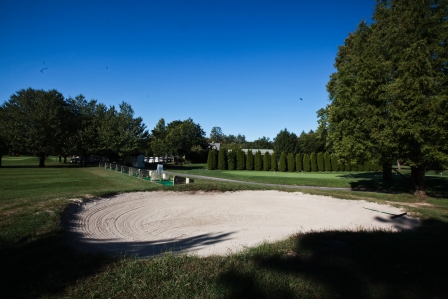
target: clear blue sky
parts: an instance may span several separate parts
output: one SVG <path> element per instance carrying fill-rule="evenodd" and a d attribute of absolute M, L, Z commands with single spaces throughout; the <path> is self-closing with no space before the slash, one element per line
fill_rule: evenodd
<path fill-rule="evenodd" d="M 218 0 L 196 1 L 44 1 L 1 0 L 0 8 L 0 104 L 8 100 L 11 95 L 23 88 L 56 89 L 66 97 L 82 94 L 88 99 L 95 99 L 109 106 L 125 101 L 132 105 L 136 116 L 142 117 L 149 130 L 162 118 L 167 122 L 191 118 L 203 128 L 208 136 L 212 127 L 219 126 L 225 134 L 243 134 L 251 141 L 263 136 L 274 138 L 284 127 L 297 134 L 317 128 L 316 111 L 329 103 L 325 85 L 334 69 L 333 64 L 338 48 L 362 19 L 370 21 L 375 5 L 375 0 L 267 1 L 241 1 Z"/>

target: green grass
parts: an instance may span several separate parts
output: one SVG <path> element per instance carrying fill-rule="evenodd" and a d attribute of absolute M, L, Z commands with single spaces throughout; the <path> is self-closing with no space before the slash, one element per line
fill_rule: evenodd
<path fill-rule="evenodd" d="M 400 171 L 406 179 L 395 173 L 391 182 L 383 182 L 381 172 L 301 172 L 245 171 L 214 170 L 210 171 L 206 169 L 206 164 L 195 164 L 197 165 L 174 166 L 170 166 L 167 170 L 190 174 L 252 182 L 287 185 L 308 186 L 320 186 L 346 188 L 395 192 L 406 192 L 410 190 L 410 169 L 405 167 Z M 440 196 L 447 196 L 448 175 L 442 176 L 429 171 L 426 175 L 426 183 L 428 193 Z"/>
<path fill-rule="evenodd" d="M 66 244 L 61 221 L 70 198 L 75 197 L 87 200 L 91 197 L 130 191 L 172 190 L 177 191 L 224 191 L 273 189 L 259 186 L 196 180 L 194 184 L 168 187 L 100 168 L 63 167 L 55 160 L 43 169 L 34 167 L 37 160 L 10 158 L 8 167 L 0 168 L 0 263 L 2 267 L 2 297 L 7 298 L 372 298 L 447 298 L 446 279 L 448 243 L 448 200 L 440 198 L 427 197 L 428 206 L 407 207 L 408 211 L 420 216 L 423 222 L 422 228 L 412 232 L 394 233 L 386 231 L 330 232 L 316 232 L 292 236 L 283 241 L 248 249 L 240 254 L 204 258 L 170 255 L 142 260 L 79 253 Z M 311 190 L 305 192 L 355 200 L 361 199 L 378 202 L 416 203 L 418 199 L 406 193 L 388 193 Z"/>

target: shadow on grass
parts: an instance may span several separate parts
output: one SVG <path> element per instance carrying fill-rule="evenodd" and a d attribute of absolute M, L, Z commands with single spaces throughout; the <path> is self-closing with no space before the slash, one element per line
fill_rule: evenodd
<path fill-rule="evenodd" d="M 0 260 L 2 276 L 1 281 L 3 298 L 35 298 L 43 296 L 55 294 L 62 291 L 68 286 L 75 283 L 79 279 L 97 273 L 99 269 L 106 265 L 115 262 L 112 258 L 102 255 L 82 254 L 64 243 L 64 238 L 62 234 L 41 235 L 37 241 L 27 241 L 17 245 L 0 249 Z"/>
<path fill-rule="evenodd" d="M 430 220 L 424 222 L 423 227 L 416 230 L 399 233 L 381 231 L 373 232 L 364 231 L 356 232 L 315 232 L 293 237 L 294 247 L 292 252 L 282 253 L 252 255 L 251 259 L 258 271 L 286 277 L 283 279 L 296 278 L 290 282 L 304 281 L 315 285 L 314 290 L 324 292 L 305 297 L 346 298 L 448 298 L 448 290 L 446 286 L 448 261 L 446 257 L 448 250 L 448 225 L 444 221 Z M 257 294 L 257 298 L 267 298 L 270 286 L 265 284 L 266 278 L 258 277 L 235 268 L 219 276 L 220 283 L 231 286 L 232 293 L 231 298 L 242 298 L 251 293 Z M 292 296 L 292 289 L 283 290 L 282 296 L 277 297 L 289 298 L 302 297 L 296 293 Z"/>
<path fill-rule="evenodd" d="M 374 172 L 363 172 L 361 173 L 353 173 L 339 176 L 342 178 L 351 179 L 357 179 L 357 181 L 350 183 L 352 190 L 383 192 L 388 193 L 409 193 L 411 189 L 410 180 L 410 174 L 403 174 L 408 180 L 394 173 L 391 180 L 389 181 L 382 179 L 382 174 Z M 426 186 L 428 195 L 434 197 L 448 198 L 448 177 L 426 176 Z"/>

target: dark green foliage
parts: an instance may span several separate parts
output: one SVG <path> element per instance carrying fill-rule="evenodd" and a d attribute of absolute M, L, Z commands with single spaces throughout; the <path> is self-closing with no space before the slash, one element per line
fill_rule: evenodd
<path fill-rule="evenodd" d="M 292 153 L 295 155 L 298 151 L 298 138 L 296 134 L 292 133 L 290 133 L 286 128 L 284 129 L 279 132 L 274 140 L 274 148 L 276 152 L 279 152 Z"/>
<path fill-rule="evenodd" d="M 303 171 L 306 172 L 310 172 L 311 170 L 309 154 L 305 153 L 304 155 L 303 153 Z"/>
<path fill-rule="evenodd" d="M 245 170 L 245 158 L 246 160 L 245 153 L 240 149 L 238 149 L 237 152 L 237 170 Z"/>
<path fill-rule="evenodd" d="M 317 159 L 316 157 L 317 163 L 317 165 L 318 171 L 325 171 L 324 163 L 324 159 L 323 154 L 324 153 L 321 152 L 317 153 Z"/>
<path fill-rule="evenodd" d="M 339 166 L 338 160 L 335 155 L 330 155 L 331 163 L 331 167 L 333 171 L 341 171 L 340 167 Z"/>
<path fill-rule="evenodd" d="M 354 172 L 357 172 L 358 170 L 358 165 L 356 164 L 351 164 L 350 166 L 350 170 Z"/>
<path fill-rule="evenodd" d="M 303 158 L 301 154 L 299 153 L 297 154 L 296 155 L 296 170 L 297 172 L 301 172 L 303 169 Z"/>
<path fill-rule="evenodd" d="M 213 170 L 213 150 L 209 150 L 208 154 L 207 163 L 207 169 L 209 170 Z"/>
<path fill-rule="evenodd" d="M 315 154 L 314 152 L 310 154 L 310 159 L 311 171 L 313 172 L 317 172 L 318 170 L 317 165 L 316 152 Z"/>
<path fill-rule="evenodd" d="M 263 170 L 263 159 L 260 151 L 258 150 L 255 155 L 254 162 L 254 167 L 256 171 L 260 171 Z"/>
<path fill-rule="evenodd" d="M 212 150 L 212 169 L 217 169 L 218 165 L 218 151 L 216 150 Z"/>
<path fill-rule="evenodd" d="M 343 166 L 344 166 L 344 171 L 351 171 L 351 166 L 348 160 L 347 162 L 345 162 Z"/>
<path fill-rule="evenodd" d="M 223 148 L 222 147 L 219 151 L 218 156 L 218 164 L 217 169 L 221 170 L 225 170 L 227 169 L 226 160 L 227 162 L 226 152 L 228 151 Z"/>
<path fill-rule="evenodd" d="M 305 153 L 310 154 L 313 152 L 317 152 L 324 151 L 325 149 L 325 139 L 318 135 L 318 133 L 313 131 L 314 130 L 310 130 L 308 133 L 302 132 L 298 138 L 298 151 L 302 153 Z"/>
<path fill-rule="evenodd" d="M 290 172 L 294 172 L 295 170 L 295 162 L 294 155 L 291 153 L 290 152 L 287 156 L 287 170 Z"/>
<path fill-rule="evenodd" d="M 360 163 L 358 163 L 357 166 L 357 170 L 360 171 L 364 171 L 364 164 Z"/>
<path fill-rule="evenodd" d="M 265 152 L 264 156 L 263 157 L 263 169 L 264 171 L 268 171 L 270 170 L 271 162 L 271 154 L 270 156 L 269 152 Z"/>
<path fill-rule="evenodd" d="M 251 149 L 249 149 L 246 155 L 246 170 L 254 170 L 254 156 Z"/>
<path fill-rule="evenodd" d="M 274 151 L 271 157 L 270 170 L 272 171 L 276 171 L 278 169 L 277 166 L 277 155 L 276 151 Z"/>
<path fill-rule="evenodd" d="M 280 159 L 278 169 L 280 171 L 285 172 L 287 167 L 286 162 L 286 155 L 283 151 L 280 156 Z"/>
<path fill-rule="evenodd" d="M 332 167 L 330 154 L 327 152 L 325 152 L 324 157 L 325 171 L 332 171 Z"/>
<path fill-rule="evenodd" d="M 260 138 L 254 141 L 253 140 L 252 146 L 253 144 L 253 148 L 262 149 L 273 149 L 273 142 L 269 140 L 271 139 L 268 137 L 267 137 L 264 136 Z"/>
<path fill-rule="evenodd" d="M 236 152 L 233 150 L 227 153 L 229 154 L 227 155 L 228 159 L 227 162 L 228 160 L 227 166 L 228 164 L 228 170 L 235 170 L 236 168 L 237 160 L 236 156 Z"/>
<path fill-rule="evenodd" d="M 404 159 L 411 168 L 411 191 L 424 198 L 426 194 L 425 179 L 425 169 L 446 168 L 448 164 L 448 125 L 446 114 L 448 103 L 448 86 L 447 82 L 448 68 L 447 60 L 448 46 L 447 38 L 448 10 L 448 1 L 444 0 L 437 1 L 383 0 L 377 2 L 372 23 L 361 22 L 355 32 L 349 34 L 343 45 L 339 47 L 335 65 L 337 71 L 333 73 L 327 86 L 331 103 L 328 108 L 329 121 L 331 129 L 328 134 L 333 143 L 333 148 L 338 155 L 346 160 L 351 157 L 362 163 L 366 161 L 377 161 L 385 167 L 397 157 Z M 390 178 L 390 171 L 385 169 L 383 178 Z"/>

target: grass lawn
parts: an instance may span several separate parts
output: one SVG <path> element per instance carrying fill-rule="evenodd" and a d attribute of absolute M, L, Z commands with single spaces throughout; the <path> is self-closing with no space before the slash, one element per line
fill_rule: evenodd
<path fill-rule="evenodd" d="M 448 260 L 448 199 L 427 197 L 427 206 L 407 207 L 407 211 L 420 216 L 424 225 L 415 232 L 393 233 L 387 231 L 329 232 L 316 232 L 292 236 L 286 240 L 249 249 L 239 254 L 204 258 L 170 255 L 142 260 L 79 253 L 66 244 L 61 222 L 64 210 L 73 197 L 81 198 L 133 191 L 171 190 L 180 191 L 202 190 L 209 191 L 231 191 L 269 188 L 248 185 L 197 180 L 191 185 L 166 187 L 101 168 L 62 165 L 54 158 L 47 162 L 48 168 L 37 168 L 37 159 L 26 157 L 6 157 L 0 170 L 0 263 L 2 267 L 2 297 L 11 298 L 274 298 L 448 298 L 448 291 L 446 287 Z M 395 194 L 367 192 L 304 190 L 306 192 L 356 200 L 362 199 L 380 202 L 399 202 L 416 203 L 417 199 L 406 193 Z M 325 181 L 338 181 L 337 175 L 328 177 Z"/>
<path fill-rule="evenodd" d="M 277 184 L 305 186 L 321 186 L 347 188 L 401 192 L 406 192 L 410 190 L 410 168 L 404 167 L 400 171 L 405 178 L 393 172 L 393 180 L 390 182 L 383 182 L 381 172 L 300 172 L 246 171 L 214 170 L 210 171 L 206 169 L 206 164 L 193 164 L 182 166 L 168 166 L 167 171 L 171 170 L 178 172 L 206 176 L 229 179 L 253 182 Z M 448 176 L 446 172 L 441 175 L 430 171 L 426 175 L 427 190 L 429 194 L 447 196 Z"/>

